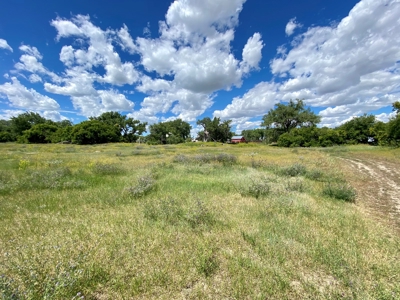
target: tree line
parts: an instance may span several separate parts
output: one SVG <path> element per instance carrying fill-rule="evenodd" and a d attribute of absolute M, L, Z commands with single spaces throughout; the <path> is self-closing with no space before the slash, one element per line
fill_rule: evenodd
<path fill-rule="evenodd" d="M 9 120 L 0 120 L 0 142 L 39 143 L 63 143 L 86 144 L 95 144 L 117 142 L 128 142 L 130 143 L 139 141 L 151 144 L 174 144 L 187 142 L 192 140 L 190 133 L 192 128 L 190 124 L 180 119 L 169 121 L 161 122 L 148 126 L 147 122 L 142 122 L 113 111 L 111 112 L 106 112 L 97 117 L 91 117 L 87 120 L 75 125 L 70 120 L 65 120 L 57 122 L 44 118 L 40 114 L 32 112 L 26 112 L 14 117 Z M 198 140 L 207 141 L 225 142 L 231 138 L 233 134 L 231 131 L 230 121 L 222 121 L 218 118 L 211 119 L 207 117 L 196 122 L 204 128 L 198 135 Z M 142 135 L 148 130 L 149 130 L 149 135 Z"/>
<path fill-rule="evenodd" d="M 22 143 L 60 143 L 93 144 L 116 142 L 144 142 L 150 144 L 174 144 L 187 142 L 192 140 L 190 133 L 192 128 L 190 124 L 180 119 L 156 123 L 148 126 L 147 122 L 142 122 L 116 112 L 106 112 L 97 117 L 91 117 L 87 120 L 74 125 L 71 121 L 67 120 L 56 122 L 49 120 L 34 112 L 26 112 L 7 120 L 0 120 L 0 142 L 16 141 Z M 314 146 L 323 147 L 347 144 L 367 144 L 400 146 L 400 102 L 396 102 L 392 105 L 396 115 L 386 123 L 377 120 L 374 115 L 365 115 L 354 118 L 335 128 L 317 127 L 321 120 L 317 115 L 307 108 L 302 100 L 294 100 L 290 100 L 287 104 L 279 103 L 264 116 L 261 124 L 261 128 L 241 131 L 243 135 L 248 142 L 261 142 L 286 147 L 309 147 Z M 196 140 L 206 142 L 228 142 L 234 134 L 231 130 L 231 120 L 222 120 L 216 117 L 212 118 L 206 117 L 197 121 L 197 125 L 203 128 L 197 134 Z M 148 130 L 149 134 L 143 135 Z"/>
<path fill-rule="evenodd" d="M 278 104 L 263 117 L 263 121 L 261 125 L 262 129 L 245 130 L 241 133 L 247 141 L 263 141 L 269 144 L 274 143 L 279 146 L 284 147 L 324 147 L 347 144 L 369 144 L 387 146 L 400 146 L 400 102 L 394 102 L 392 105 L 395 116 L 385 123 L 376 119 L 375 115 L 366 115 L 356 117 L 335 128 L 322 127 L 322 128 L 316 126 L 321 121 L 319 116 L 315 115 L 309 108 L 306 108 L 302 100 L 290 100 L 288 104 Z"/>

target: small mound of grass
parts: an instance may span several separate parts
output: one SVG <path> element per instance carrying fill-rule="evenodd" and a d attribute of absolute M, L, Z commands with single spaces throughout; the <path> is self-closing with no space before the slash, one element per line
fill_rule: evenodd
<path fill-rule="evenodd" d="M 248 187 L 242 194 L 244 196 L 248 195 L 256 198 L 257 199 L 261 197 L 267 196 L 270 193 L 271 189 L 269 182 L 265 179 L 263 180 L 257 180 L 259 181 L 252 180 L 252 182 Z"/>
<path fill-rule="evenodd" d="M 293 164 L 293 165 L 279 169 L 278 172 L 280 175 L 292 177 L 304 175 L 306 174 L 307 170 L 305 166 L 301 164 L 297 163 Z"/>
<path fill-rule="evenodd" d="M 129 194 L 136 198 L 138 198 L 143 196 L 147 194 L 152 190 L 155 188 L 155 183 L 156 183 L 153 177 L 149 175 L 147 175 L 138 178 L 136 185 L 133 186 L 126 189 L 129 193 Z"/>
<path fill-rule="evenodd" d="M 323 193 L 323 195 L 336 199 L 354 203 L 356 198 L 356 193 L 354 189 L 349 185 L 345 183 L 338 183 L 334 184 L 330 182 L 324 186 Z"/>
<path fill-rule="evenodd" d="M 114 164 L 107 164 L 101 163 L 97 163 L 93 165 L 92 171 L 93 173 L 99 175 L 118 175 L 123 173 L 124 171 L 122 168 Z"/>

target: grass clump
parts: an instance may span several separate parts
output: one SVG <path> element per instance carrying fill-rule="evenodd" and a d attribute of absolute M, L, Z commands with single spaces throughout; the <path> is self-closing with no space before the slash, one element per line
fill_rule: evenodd
<path fill-rule="evenodd" d="M 218 261 L 214 250 L 207 249 L 203 249 L 203 251 L 202 252 L 198 254 L 197 261 L 197 265 L 196 265 L 198 273 L 206 277 L 211 277 L 217 270 L 219 266 L 219 262 Z"/>
<path fill-rule="evenodd" d="M 305 175 L 305 177 L 311 180 L 316 181 L 323 181 L 325 180 L 325 176 L 324 172 L 318 169 L 311 169 L 313 170 L 308 170 Z"/>
<path fill-rule="evenodd" d="M 144 205 L 144 216 L 148 219 L 154 221 L 158 221 L 167 223 L 171 225 L 185 224 L 190 226 L 193 229 L 206 226 L 211 226 L 216 223 L 214 216 L 201 200 L 197 200 L 196 202 L 185 208 L 185 206 L 181 201 L 171 197 L 159 200 L 149 199 Z"/>
<path fill-rule="evenodd" d="M 349 184 L 345 183 L 333 183 L 329 182 L 324 186 L 323 191 L 323 195 L 336 199 L 354 203 L 356 198 L 356 193 L 355 191 Z"/>
<path fill-rule="evenodd" d="M 145 203 L 144 208 L 144 216 L 149 219 L 153 221 L 164 221 L 172 225 L 176 225 L 177 224 L 184 219 L 184 211 L 182 207 L 178 202 L 178 201 L 173 198 L 169 198 L 160 200 L 159 201 L 151 199 Z"/>
<path fill-rule="evenodd" d="M 297 192 L 301 192 L 301 193 L 306 191 L 306 186 L 304 180 L 303 180 L 300 178 L 296 178 L 293 180 L 288 180 L 286 183 L 286 190 L 289 191 Z"/>
<path fill-rule="evenodd" d="M 137 183 L 133 186 L 126 189 L 132 197 L 138 198 L 143 196 L 147 194 L 155 188 L 155 184 L 156 182 L 152 176 L 150 175 L 147 175 L 140 177 L 137 179 Z"/>
<path fill-rule="evenodd" d="M 306 167 L 304 165 L 297 163 L 293 164 L 293 165 L 279 169 L 279 173 L 284 176 L 294 177 L 299 176 L 305 175 L 307 171 Z"/>
<path fill-rule="evenodd" d="M 97 162 L 97 163 L 94 164 L 92 168 L 92 172 L 97 175 L 118 175 L 123 173 L 124 171 L 122 168 L 117 165 Z"/>
<path fill-rule="evenodd" d="M 193 229 L 201 226 L 210 226 L 214 224 L 215 224 L 215 220 L 214 216 L 201 200 L 197 200 L 195 204 L 191 207 L 185 217 L 185 219 Z"/>
<path fill-rule="evenodd" d="M 260 180 L 252 180 L 251 184 L 249 185 L 247 189 L 244 189 L 245 192 L 241 194 L 243 195 L 248 195 L 256 198 L 257 199 L 261 197 L 267 196 L 270 193 L 271 189 L 270 185 L 266 178 L 264 178 Z"/>

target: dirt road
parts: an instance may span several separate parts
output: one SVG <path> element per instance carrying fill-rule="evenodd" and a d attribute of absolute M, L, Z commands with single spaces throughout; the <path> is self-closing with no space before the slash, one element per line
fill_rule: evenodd
<path fill-rule="evenodd" d="M 364 208 L 372 216 L 394 227 L 395 230 L 400 232 L 400 164 L 395 162 L 382 159 L 359 157 L 347 157 L 341 159 L 346 172 L 354 175 L 350 177 L 351 184 L 357 189 L 357 204 Z"/>

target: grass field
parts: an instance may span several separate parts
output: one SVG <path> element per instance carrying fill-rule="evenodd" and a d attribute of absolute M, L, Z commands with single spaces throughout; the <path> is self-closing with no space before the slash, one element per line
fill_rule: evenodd
<path fill-rule="evenodd" d="M 193 143 L 185 145 L 154 146 L 125 144 L 87 146 L 67 145 L 32 145 L 0 144 L 0 291 L 1 299 L 400 299 L 400 235 L 391 227 L 363 212 L 360 191 L 352 187 L 353 178 L 339 157 L 354 156 L 378 157 L 399 164 L 400 150 L 375 147 L 340 147 L 325 149 L 285 149 L 252 144 L 230 145 Z M 363 187 L 361 178 L 356 188 Z"/>

